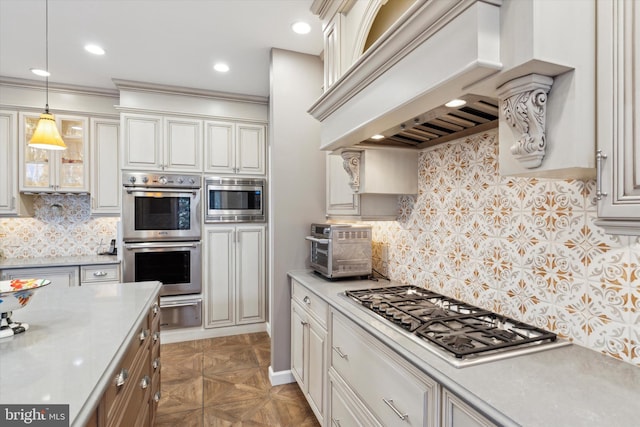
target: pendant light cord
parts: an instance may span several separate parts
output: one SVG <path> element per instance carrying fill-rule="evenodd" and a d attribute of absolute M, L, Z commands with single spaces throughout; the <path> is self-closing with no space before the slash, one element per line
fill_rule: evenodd
<path fill-rule="evenodd" d="M 45 0 L 45 28 L 45 43 L 46 47 L 45 58 L 45 63 L 47 75 L 45 76 L 46 88 L 46 100 L 45 111 L 48 115 L 49 111 L 48 98 L 48 79 L 49 75 L 48 54 L 48 43 L 49 45 L 48 38 L 48 0 Z"/>

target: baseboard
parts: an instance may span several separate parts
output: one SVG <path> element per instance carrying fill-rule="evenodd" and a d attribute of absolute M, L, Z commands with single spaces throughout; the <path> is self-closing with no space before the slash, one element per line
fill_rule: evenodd
<path fill-rule="evenodd" d="M 269 366 L 269 378 L 272 386 L 282 385 L 283 384 L 287 384 L 295 382 L 295 379 L 292 374 L 291 370 L 275 372 L 272 370 L 272 366 Z"/>
<path fill-rule="evenodd" d="M 161 331 L 161 343 L 165 344 L 204 339 L 249 333 L 263 332 L 266 331 L 266 323 L 256 323 L 258 324 L 253 324 L 214 328 L 209 329 L 199 328 L 189 328 Z"/>

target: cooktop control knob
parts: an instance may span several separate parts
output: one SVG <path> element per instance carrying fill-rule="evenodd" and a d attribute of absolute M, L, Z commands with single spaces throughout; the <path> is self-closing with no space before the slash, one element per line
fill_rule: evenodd
<path fill-rule="evenodd" d="M 149 180 L 147 176 L 144 176 L 142 179 L 143 183 L 145 183 L 145 185 L 148 181 Z"/>
<path fill-rule="evenodd" d="M 185 181 L 184 180 L 182 177 L 178 177 L 177 179 L 177 183 L 180 184 L 181 184 Z"/>
<path fill-rule="evenodd" d="M 130 183 L 134 184 L 136 181 L 136 177 L 134 176 L 130 176 L 128 180 L 129 180 Z"/>
<path fill-rule="evenodd" d="M 158 180 L 159 183 L 163 185 L 167 184 L 167 180 L 166 176 L 161 176 Z"/>
<path fill-rule="evenodd" d="M 190 178 L 189 181 L 189 182 L 191 185 L 195 185 L 195 180 L 194 178 Z"/>

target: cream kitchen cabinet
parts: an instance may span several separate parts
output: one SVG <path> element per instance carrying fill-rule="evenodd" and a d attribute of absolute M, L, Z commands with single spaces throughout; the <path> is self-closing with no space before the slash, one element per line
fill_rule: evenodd
<path fill-rule="evenodd" d="M 398 213 L 398 194 L 416 194 L 418 178 L 418 154 L 412 151 L 390 150 L 346 150 L 338 154 L 327 154 L 326 173 L 326 213 L 328 218 L 346 218 L 362 220 L 395 220 Z"/>
<path fill-rule="evenodd" d="M 438 426 L 438 401 L 439 385 L 371 336 L 338 312 L 331 310 L 331 329 L 330 374 L 344 382 L 347 386 L 348 394 L 359 410 L 370 415 L 383 426 Z M 336 412 L 330 409 L 330 413 Z"/>
<path fill-rule="evenodd" d="M 291 371 L 304 394 L 309 404 L 321 425 L 324 424 L 327 367 L 326 363 L 327 357 L 327 321 L 329 310 L 328 304 L 307 290 L 294 280 L 292 281 L 291 320 Z"/>
<path fill-rule="evenodd" d="M 204 289 L 206 302 L 205 309 L 205 327 L 210 328 L 264 322 L 266 314 L 266 227 L 262 225 L 252 225 L 222 226 L 213 225 L 204 227 Z"/>
<path fill-rule="evenodd" d="M 28 215 L 30 212 L 29 198 L 23 198 L 18 191 L 18 115 L 17 111 L 0 110 L 0 216 L 11 216 Z"/>
<path fill-rule="evenodd" d="M 635 1 L 621 0 L 598 0 L 597 5 L 597 73 L 598 173 L 596 198 L 599 218 L 596 223 L 612 234 L 640 235 L 640 157 L 636 156 L 640 148 L 640 137 L 637 130 L 640 123 L 640 99 L 634 95 L 640 79 L 640 45 L 637 39 L 637 34 L 640 29 L 640 9 Z"/>
<path fill-rule="evenodd" d="M 119 165 L 119 120 L 90 118 L 91 170 L 91 215 L 120 215 L 120 205 L 121 177 Z"/>
<path fill-rule="evenodd" d="M 266 127 L 261 124 L 244 123 L 220 121 L 206 121 L 205 126 L 205 163 L 204 168 L 206 173 L 225 174 L 258 175 L 266 175 Z"/>
<path fill-rule="evenodd" d="M 495 427 L 495 424 L 447 389 L 443 387 L 442 392 L 442 418 L 441 427 Z"/>
<path fill-rule="evenodd" d="M 80 282 L 81 286 L 95 284 L 121 283 L 120 266 L 119 264 L 97 264 L 95 265 L 84 265 L 80 266 Z"/>
<path fill-rule="evenodd" d="M 59 151 L 46 150 L 29 147 L 28 142 L 36 128 L 40 114 L 19 112 L 20 129 L 19 140 L 20 144 L 19 157 L 19 185 L 20 191 L 28 193 L 60 192 L 67 193 L 89 193 L 88 148 L 88 129 L 89 119 L 85 117 L 61 115 L 55 115 L 56 123 L 67 148 Z"/>
<path fill-rule="evenodd" d="M 63 287 L 71 287 L 80 285 L 79 270 L 77 266 L 56 266 L 54 267 L 40 267 L 18 268 L 3 269 L 0 273 L 3 280 L 18 279 L 33 279 L 31 278 L 48 279 L 52 283 L 48 286 Z"/>
<path fill-rule="evenodd" d="M 187 172 L 202 172 L 203 132 L 203 120 L 180 117 L 173 117 L 158 115 L 126 113 L 122 112 L 121 116 L 122 136 L 122 168 L 136 170 L 170 171 Z"/>

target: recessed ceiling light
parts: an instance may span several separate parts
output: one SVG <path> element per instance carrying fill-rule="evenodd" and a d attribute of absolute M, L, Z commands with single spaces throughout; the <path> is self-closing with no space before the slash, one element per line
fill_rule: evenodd
<path fill-rule="evenodd" d="M 370 137 L 370 138 L 374 140 L 380 140 L 385 138 L 385 136 L 380 134 L 377 134 Z"/>
<path fill-rule="evenodd" d="M 85 50 L 93 54 L 98 55 L 103 55 L 105 54 L 105 50 L 101 47 L 97 45 L 89 44 L 84 46 Z"/>
<path fill-rule="evenodd" d="M 307 34 L 311 31 L 311 27 L 308 23 L 300 21 L 298 22 L 293 23 L 291 27 L 294 32 L 298 34 Z"/>
<path fill-rule="evenodd" d="M 46 77 L 50 76 L 50 73 L 48 71 L 40 69 L 32 68 L 29 70 L 34 74 L 42 77 Z"/>
<path fill-rule="evenodd" d="M 446 107 L 453 108 L 462 106 L 466 104 L 466 101 L 461 99 L 454 99 L 445 104 Z"/>
<path fill-rule="evenodd" d="M 230 68 L 229 67 L 227 64 L 223 63 L 216 63 L 213 68 L 217 71 L 223 73 L 228 72 Z"/>

